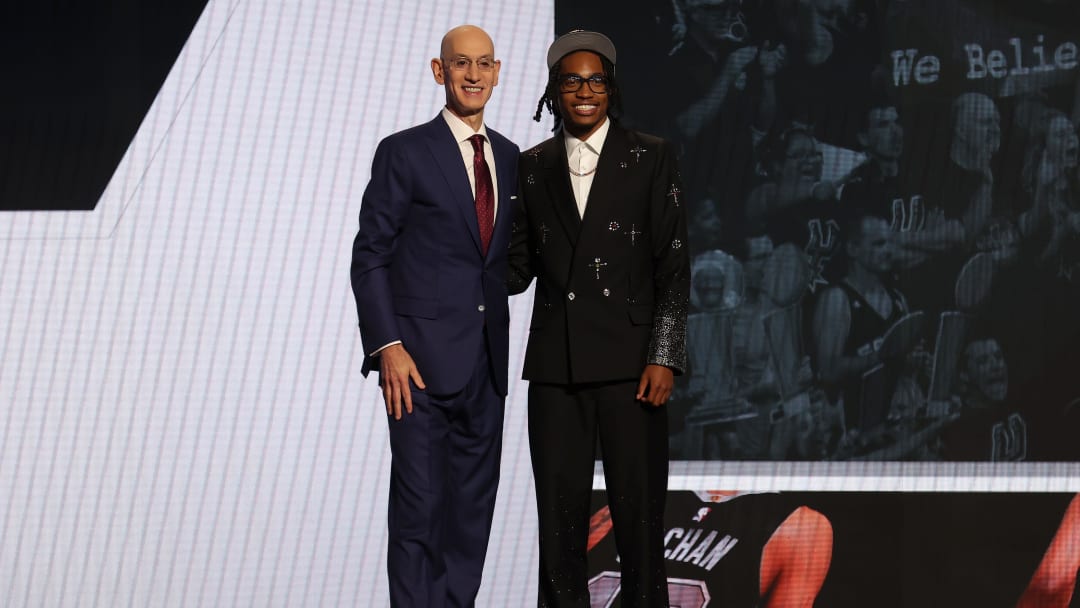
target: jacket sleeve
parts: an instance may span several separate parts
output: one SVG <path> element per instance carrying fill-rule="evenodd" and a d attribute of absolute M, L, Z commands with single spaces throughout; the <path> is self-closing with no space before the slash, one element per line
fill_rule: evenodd
<path fill-rule="evenodd" d="M 370 181 L 362 197 L 358 232 L 354 241 L 351 268 L 351 281 L 357 307 L 361 336 L 365 354 L 369 354 L 391 342 L 401 339 L 395 316 L 389 276 L 397 237 L 401 233 L 409 211 L 411 196 L 408 162 L 405 151 L 392 139 L 388 138 L 379 143 L 374 156 Z"/>
<path fill-rule="evenodd" d="M 648 363 L 663 365 L 672 369 L 678 374 L 685 372 L 687 363 L 686 334 L 690 284 L 690 268 L 687 244 L 687 217 L 681 190 L 680 178 L 674 153 L 667 141 L 659 144 L 657 165 L 652 177 L 651 194 L 651 216 L 653 239 L 652 243 L 654 295 L 655 304 L 652 334 L 649 347 Z"/>
<path fill-rule="evenodd" d="M 523 155 L 519 164 L 519 171 L 518 198 L 514 201 L 510 246 L 509 245 L 507 288 L 510 295 L 517 295 L 527 290 L 535 275 L 530 245 L 531 230 L 527 211 L 526 184 L 521 183 L 521 176 L 528 172 L 521 170 L 521 164 L 527 161 Z"/>

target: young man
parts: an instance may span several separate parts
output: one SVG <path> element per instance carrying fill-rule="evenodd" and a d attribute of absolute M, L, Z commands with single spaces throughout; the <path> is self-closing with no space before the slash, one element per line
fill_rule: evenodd
<path fill-rule="evenodd" d="M 964 228 L 959 219 L 946 219 L 940 203 L 925 195 L 920 184 L 913 181 L 900 165 L 904 150 L 904 132 L 895 103 L 886 98 L 870 103 L 863 117 L 864 123 L 857 137 L 868 160 L 855 169 L 840 194 L 842 213 L 849 218 L 865 215 L 873 215 L 884 219 L 894 232 L 893 239 L 896 269 L 903 270 L 933 262 L 935 256 L 960 247 L 964 239 Z M 910 273 L 917 277 L 926 273 L 924 267 Z"/>
<path fill-rule="evenodd" d="M 1009 400 L 1009 375 L 1007 361 L 998 341 L 993 337 L 977 334 L 964 347 L 959 361 L 961 407 L 958 418 L 946 428 L 942 438 L 944 460 L 971 461 L 1012 462 L 1027 460 L 1030 441 L 1028 421 L 1021 410 Z"/>
<path fill-rule="evenodd" d="M 815 345 L 817 367 L 821 378 L 834 397 L 843 396 L 846 427 L 849 432 L 859 426 L 863 397 L 860 393 L 863 373 L 881 363 L 886 363 L 890 378 L 880 398 L 890 401 L 895 384 L 895 361 L 890 362 L 883 359 L 878 347 L 884 335 L 891 326 L 908 312 L 906 301 L 901 293 L 887 285 L 887 278 L 893 267 L 892 248 L 893 233 L 885 219 L 874 215 L 865 215 L 852 219 L 845 227 L 846 249 L 848 260 L 848 273 L 840 282 L 822 292 L 814 312 L 812 331 Z"/>
<path fill-rule="evenodd" d="M 517 187 L 517 146 L 484 125 L 483 111 L 498 80 L 500 65 L 489 36 L 477 27 L 463 25 L 448 32 L 442 41 L 440 57 L 430 60 L 435 81 L 445 88 L 446 106 L 431 122 L 386 137 L 376 150 L 369 184 L 364 194 L 353 252 L 351 272 L 365 354 L 362 373 L 378 367 L 389 422 L 392 463 L 389 514 L 388 564 L 392 606 L 472 606 L 479 587 L 493 513 L 499 469 L 504 401 L 507 389 L 509 319 L 505 281 L 513 195 Z"/>
<path fill-rule="evenodd" d="M 927 198 L 921 203 L 928 212 L 921 239 L 929 255 L 918 265 L 906 264 L 900 276 L 900 282 L 913 310 L 924 310 L 931 319 L 943 311 L 957 308 L 954 288 L 957 277 L 971 250 L 996 218 L 1012 221 L 1012 215 L 1005 200 L 994 195 L 993 159 L 999 149 L 1001 140 L 1000 115 L 992 99 L 980 93 L 965 93 L 956 98 L 951 105 L 951 133 L 948 159 L 931 167 L 922 179 Z"/>
<path fill-rule="evenodd" d="M 624 582 L 623 606 L 668 606 L 663 546 L 668 444 L 666 403 L 673 385 L 673 376 L 686 368 L 685 332 L 690 278 L 685 215 L 673 150 L 661 139 L 622 128 L 612 120 L 620 105 L 614 70 L 616 55 L 612 41 L 597 32 L 573 31 L 557 39 L 548 50 L 549 82 L 535 117 L 538 121 L 545 106 L 556 116 L 557 134 L 521 156 L 521 210 L 515 219 L 509 282 L 512 294 L 526 290 L 534 275 L 538 281 L 523 377 L 529 381 L 529 429 L 540 526 L 540 606 L 589 606 L 586 554 L 593 466 L 599 436 Z"/>

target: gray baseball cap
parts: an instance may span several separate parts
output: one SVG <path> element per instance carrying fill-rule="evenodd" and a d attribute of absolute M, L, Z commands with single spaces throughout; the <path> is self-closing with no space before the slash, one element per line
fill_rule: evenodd
<path fill-rule="evenodd" d="M 583 30 L 573 30 L 557 38 L 550 46 L 547 55 L 547 65 L 550 70 L 557 62 L 565 56 L 576 51 L 592 51 L 606 58 L 614 65 L 616 61 L 616 53 L 615 46 L 609 38 L 601 33 Z"/>

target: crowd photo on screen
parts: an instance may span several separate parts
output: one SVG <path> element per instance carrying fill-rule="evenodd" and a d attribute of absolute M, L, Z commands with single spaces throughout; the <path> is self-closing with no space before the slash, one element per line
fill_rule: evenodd
<path fill-rule="evenodd" d="M 690 367 L 672 399 L 671 456 L 683 460 L 1073 461 L 1080 446 L 1080 239 L 1080 27 L 1072 2 L 1051 0 L 647 0 L 582 4 L 560 0 L 556 6 L 556 29 L 604 25 L 627 57 L 619 77 L 628 101 L 622 122 L 671 139 L 679 146 L 683 188 L 677 195 L 689 211 L 693 288 L 688 332 Z M 612 10 L 634 15 L 612 27 Z"/>

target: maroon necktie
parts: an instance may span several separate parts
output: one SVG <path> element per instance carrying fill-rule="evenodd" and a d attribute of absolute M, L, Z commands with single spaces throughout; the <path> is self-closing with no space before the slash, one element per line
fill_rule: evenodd
<path fill-rule="evenodd" d="M 493 231 L 494 211 L 494 191 L 489 167 L 484 156 L 484 137 L 478 134 L 470 137 L 469 140 L 473 147 L 474 151 L 475 203 L 483 254 L 487 253 Z"/>

